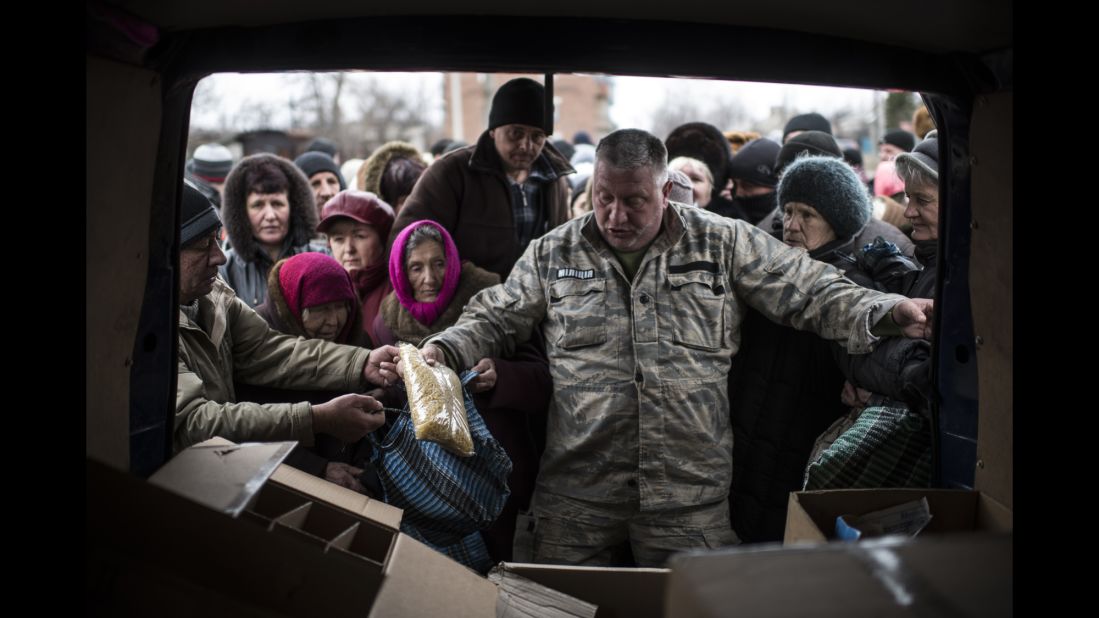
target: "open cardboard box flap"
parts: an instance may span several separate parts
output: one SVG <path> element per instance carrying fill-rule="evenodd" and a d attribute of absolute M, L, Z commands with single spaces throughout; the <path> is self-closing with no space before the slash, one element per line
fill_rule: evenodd
<path fill-rule="evenodd" d="M 978 491 L 929 489 L 851 489 L 790 492 L 784 543 L 814 542 L 819 543 L 834 538 L 836 518 L 842 515 L 861 515 L 926 497 L 932 514 L 932 520 L 921 535 L 948 532 L 977 531 L 1012 531 L 1013 516 L 1011 511 L 988 496 Z"/>

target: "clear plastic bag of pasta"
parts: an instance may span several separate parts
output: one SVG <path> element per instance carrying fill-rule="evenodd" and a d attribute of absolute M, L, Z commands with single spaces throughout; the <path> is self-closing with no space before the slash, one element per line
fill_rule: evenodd
<path fill-rule="evenodd" d="M 462 384 L 454 371 L 444 366 L 430 366 L 415 346 L 401 343 L 398 349 L 404 369 L 404 382 L 408 397 L 409 409 L 417 439 L 433 441 L 459 456 L 468 457 L 474 455 L 474 446 L 464 406 Z"/>

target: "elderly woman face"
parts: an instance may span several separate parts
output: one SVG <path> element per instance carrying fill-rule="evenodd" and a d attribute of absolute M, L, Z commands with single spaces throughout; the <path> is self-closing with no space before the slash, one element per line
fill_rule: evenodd
<path fill-rule="evenodd" d="M 904 213 L 905 218 L 912 224 L 912 239 L 916 241 L 937 239 L 938 227 L 938 186 L 927 183 L 911 183 L 911 187 L 906 187 L 906 193 L 908 200 Z"/>
<path fill-rule="evenodd" d="M 359 269 L 364 269 L 376 263 L 381 259 L 384 252 L 384 244 L 378 232 L 373 227 L 348 218 L 342 218 L 330 226 L 327 233 L 329 244 L 334 258 L 349 272 Z"/>
<path fill-rule="evenodd" d="M 302 320 L 304 329 L 310 338 L 332 341 L 341 333 L 349 318 L 350 310 L 347 301 L 335 301 L 307 308 L 302 311 Z"/>
<path fill-rule="evenodd" d="M 710 202 L 712 195 L 713 185 L 708 177 L 707 170 L 700 169 L 698 165 L 691 163 L 686 163 L 679 166 L 679 171 L 683 172 L 691 181 L 693 185 L 693 194 L 696 206 L 705 207 Z"/>
<path fill-rule="evenodd" d="M 442 244 L 431 240 L 427 240 L 418 244 L 410 250 L 406 265 L 406 273 L 416 301 L 423 303 L 430 303 L 435 301 L 443 285 L 446 272 L 446 259 Z"/>
<path fill-rule="evenodd" d="M 789 202 L 783 206 L 784 213 L 783 222 L 783 241 L 789 246 L 802 248 L 808 251 L 812 251 L 835 239 L 836 235 L 831 225 L 820 214 L 817 210 L 808 204 L 797 202 Z"/>

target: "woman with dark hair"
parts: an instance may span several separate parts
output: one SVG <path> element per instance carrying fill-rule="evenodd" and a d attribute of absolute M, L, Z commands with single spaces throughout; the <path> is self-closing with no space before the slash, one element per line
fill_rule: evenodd
<path fill-rule="evenodd" d="M 508 481 L 511 495 L 496 523 L 482 534 L 490 555 L 496 561 L 512 559 L 512 542 L 519 510 L 528 508 L 537 472 L 540 446 L 544 444 L 545 416 L 552 386 L 544 347 L 538 335 L 519 347 L 511 358 L 483 358 L 472 369 L 481 373 L 470 385 L 477 407 L 490 431 L 512 459 L 513 469 Z M 390 254 L 389 269 L 393 292 L 386 297 L 374 325 L 373 335 L 376 346 L 403 342 L 418 344 L 426 337 L 441 331 L 457 322 L 466 304 L 475 293 L 500 282 L 499 275 L 460 260 L 456 245 L 445 228 L 432 221 L 420 220 L 409 225 L 395 238 Z"/>
<path fill-rule="evenodd" d="M 392 207 L 395 214 L 399 212 L 401 207 L 427 166 L 419 151 L 413 146 L 404 142 L 394 141 L 385 144 L 377 149 L 364 163 L 359 169 L 358 186 L 364 190 L 377 194 Z"/>
<path fill-rule="evenodd" d="M 228 235 L 229 248 L 226 252 L 226 263 L 220 267 L 220 275 L 245 303 L 254 308 L 264 299 L 267 287 L 267 276 L 273 264 L 281 259 L 312 250 L 309 243 L 318 222 L 312 189 L 303 173 L 291 161 L 269 154 L 257 154 L 242 159 L 230 172 L 225 182 L 222 215 Z"/>

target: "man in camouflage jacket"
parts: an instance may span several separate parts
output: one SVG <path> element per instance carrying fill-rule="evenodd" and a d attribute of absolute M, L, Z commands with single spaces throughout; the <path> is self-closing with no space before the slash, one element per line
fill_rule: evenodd
<path fill-rule="evenodd" d="M 615 132 L 600 142 L 594 176 L 594 213 L 566 223 L 530 244 L 505 282 L 475 295 L 457 324 L 426 341 L 424 355 L 454 367 L 468 367 L 484 356 L 506 356 L 538 328 L 544 334 L 555 391 L 550 405 L 546 445 L 533 504 L 533 560 L 540 562 L 604 565 L 620 563 L 619 549 L 628 542 L 637 565 L 660 566 L 673 551 L 736 543 L 727 513 L 733 449 L 726 377 L 740 341 L 740 324 L 749 305 L 773 320 L 844 342 L 851 353 L 869 353 L 883 328 L 913 336 L 928 336 L 930 304 L 855 286 L 837 270 L 787 246 L 749 224 L 667 201 L 666 151 L 661 141 L 643 131 L 628 129 Z"/>

